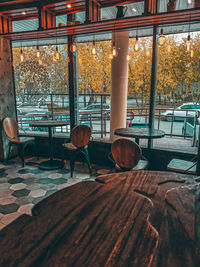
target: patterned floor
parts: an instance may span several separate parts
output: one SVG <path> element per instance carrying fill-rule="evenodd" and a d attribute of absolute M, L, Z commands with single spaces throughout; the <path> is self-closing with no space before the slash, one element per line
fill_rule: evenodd
<path fill-rule="evenodd" d="M 70 177 L 69 166 L 69 162 L 66 163 L 63 169 L 52 171 L 44 171 L 38 168 L 40 162 L 47 159 L 43 159 L 37 160 L 33 158 L 26 159 L 25 167 L 22 168 L 18 157 L 14 161 L 9 161 L 9 165 L 0 164 L 0 229 L 1 229 L 14 220 L 23 213 L 31 214 L 31 210 L 34 205 L 44 198 L 63 188 L 85 180 L 94 180 L 99 175 L 111 172 L 112 170 L 107 167 L 92 165 L 92 178 L 90 176 L 86 165 L 76 162 L 73 178 Z"/>

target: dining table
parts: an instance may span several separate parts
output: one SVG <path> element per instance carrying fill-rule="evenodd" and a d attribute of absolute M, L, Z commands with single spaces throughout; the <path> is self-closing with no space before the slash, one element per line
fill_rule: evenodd
<path fill-rule="evenodd" d="M 149 140 L 161 138 L 165 136 L 165 132 L 163 130 L 147 128 L 131 127 L 127 128 L 121 128 L 115 129 L 114 134 L 120 136 L 124 137 L 128 137 L 135 138 L 136 143 L 139 144 L 139 139 L 147 139 Z"/>
<path fill-rule="evenodd" d="M 53 157 L 53 141 L 52 128 L 66 126 L 67 124 L 67 122 L 65 121 L 51 120 L 35 120 L 29 123 L 30 126 L 33 127 L 48 128 L 49 149 L 49 160 L 41 162 L 39 165 L 40 168 L 44 170 L 54 170 L 62 168 L 64 166 L 64 162 L 60 160 L 55 160 Z"/>
<path fill-rule="evenodd" d="M 170 172 L 152 171 L 128 171 L 108 174 L 96 177 L 96 180 L 84 181 L 62 189 L 44 199 L 35 205 L 32 210 L 32 215 L 23 214 L 10 224 L 0 231 L 0 266 L 63 266 L 92 267 L 96 266 L 127 267 L 133 266 L 148 267 L 176 267 L 180 266 L 193 267 L 200 266 L 200 177 Z"/>

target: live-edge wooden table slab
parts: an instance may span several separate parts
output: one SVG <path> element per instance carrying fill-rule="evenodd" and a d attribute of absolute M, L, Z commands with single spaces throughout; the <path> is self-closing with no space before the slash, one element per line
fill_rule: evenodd
<path fill-rule="evenodd" d="M 98 177 L 97 181 L 82 182 L 58 191 L 37 204 L 32 210 L 33 216 L 23 215 L 6 227 L 0 233 L 0 266 L 93 266 L 177 266 L 200 266 L 200 178 L 186 175 L 166 172 L 146 171 L 133 171 L 121 173 L 115 173 Z"/>

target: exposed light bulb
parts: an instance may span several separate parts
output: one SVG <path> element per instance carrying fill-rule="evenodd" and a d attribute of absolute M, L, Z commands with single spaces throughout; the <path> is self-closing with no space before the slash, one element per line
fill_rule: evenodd
<path fill-rule="evenodd" d="M 36 57 L 39 58 L 40 56 L 39 46 L 37 45 Z"/>
<path fill-rule="evenodd" d="M 171 52 L 172 49 L 170 43 L 167 47 L 167 52 Z"/>
<path fill-rule="evenodd" d="M 26 15 L 26 12 L 24 11 L 22 11 L 22 15 Z"/>
<path fill-rule="evenodd" d="M 138 36 L 136 36 L 136 42 L 134 46 L 134 49 L 136 52 L 139 51 L 139 46 L 138 39 L 139 41 Z"/>
<path fill-rule="evenodd" d="M 134 12 L 137 12 L 136 8 L 132 8 L 133 13 Z"/>
<path fill-rule="evenodd" d="M 192 2 L 192 0 L 188 0 L 188 4 L 191 4 Z"/>
<path fill-rule="evenodd" d="M 159 40 L 159 44 L 161 47 L 164 43 L 164 39 L 163 28 L 161 28 Z"/>
<path fill-rule="evenodd" d="M 117 56 L 117 50 L 115 46 L 116 45 L 113 45 L 112 52 L 112 56 L 115 57 Z"/>
<path fill-rule="evenodd" d="M 131 56 L 127 55 L 127 61 L 130 61 L 130 57 Z"/>
<path fill-rule="evenodd" d="M 20 54 L 20 61 L 23 62 L 24 61 L 24 57 L 23 52 L 21 47 Z"/>
<path fill-rule="evenodd" d="M 75 43 L 74 42 L 71 46 L 71 52 L 74 53 L 76 52 L 77 48 Z"/>
<path fill-rule="evenodd" d="M 190 36 L 190 34 L 188 34 L 187 41 L 187 51 L 189 52 L 191 49 L 191 44 L 190 39 L 191 41 Z"/>
<path fill-rule="evenodd" d="M 191 54 L 190 55 L 192 59 L 194 56 L 194 52 L 195 51 L 191 50 Z"/>
<path fill-rule="evenodd" d="M 71 8 L 71 4 L 69 4 L 71 3 L 67 4 L 67 8 Z"/>
<path fill-rule="evenodd" d="M 96 55 L 96 52 L 95 41 L 93 41 L 92 54 L 92 55 Z"/>
<path fill-rule="evenodd" d="M 56 45 L 56 51 L 54 55 L 55 60 L 59 60 L 60 59 L 60 55 L 58 51 L 58 47 Z"/>

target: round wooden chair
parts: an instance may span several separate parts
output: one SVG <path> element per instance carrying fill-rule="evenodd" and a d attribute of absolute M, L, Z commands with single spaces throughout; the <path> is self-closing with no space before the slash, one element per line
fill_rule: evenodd
<path fill-rule="evenodd" d="M 111 153 L 116 165 L 115 166 L 117 170 L 126 171 L 134 169 L 136 170 L 143 169 L 147 166 L 147 161 L 141 160 L 142 155 L 142 151 L 140 147 L 133 141 L 128 139 L 121 138 L 114 141 L 111 146 Z"/>
<path fill-rule="evenodd" d="M 74 163 L 78 155 L 81 154 L 83 155 L 87 163 L 90 174 L 91 176 L 91 169 L 88 151 L 87 147 L 90 140 L 91 134 L 91 128 L 86 125 L 78 125 L 71 130 L 70 137 L 71 143 L 66 143 L 62 145 L 66 148 L 68 154 L 69 154 L 70 163 L 71 173 L 71 177 L 73 177 L 74 165 Z"/>
<path fill-rule="evenodd" d="M 6 134 L 9 139 L 9 144 L 8 142 L 9 148 L 7 158 L 7 163 L 8 163 L 10 152 L 11 146 L 15 145 L 16 146 L 18 147 L 18 152 L 21 158 L 22 163 L 22 167 L 24 167 L 24 153 L 25 147 L 29 144 L 34 144 L 35 146 L 35 139 L 30 137 L 19 137 L 18 127 L 18 123 L 12 118 L 8 117 L 3 120 L 3 127 Z"/>

